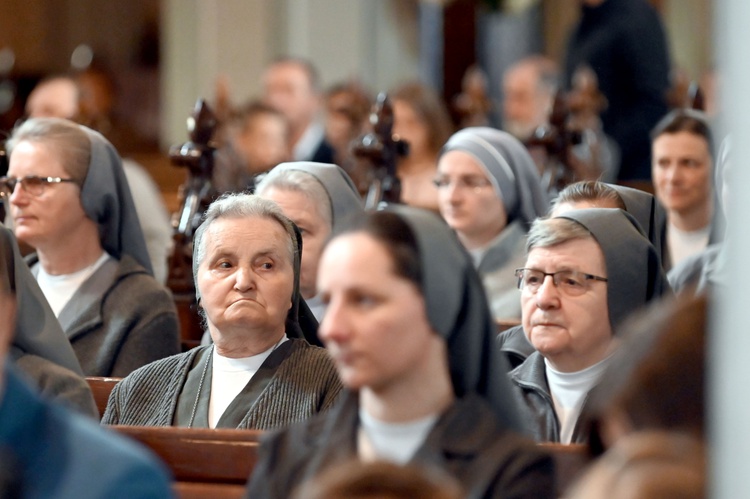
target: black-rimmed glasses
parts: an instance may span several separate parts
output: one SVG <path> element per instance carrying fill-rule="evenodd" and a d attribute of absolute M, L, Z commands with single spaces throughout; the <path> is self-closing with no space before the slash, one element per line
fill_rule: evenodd
<path fill-rule="evenodd" d="M 51 177 L 45 177 L 33 175 L 29 175 L 21 178 L 11 177 L 0 177 L 0 195 L 5 196 L 10 196 L 14 191 L 16 186 L 19 182 L 25 192 L 33 196 L 38 196 L 42 195 L 45 189 L 48 184 L 55 184 L 75 181 L 71 178 Z"/>
<path fill-rule="evenodd" d="M 588 290 L 591 281 L 608 282 L 607 278 L 572 270 L 565 270 L 552 273 L 547 273 L 536 269 L 520 268 L 515 271 L 518 282 L 518 289 L 528 291 L 532 294 L 536 294 L 547 276 L 552 276 L 555 287 L 570 296 L 577 296 L 583 294 Z"/>

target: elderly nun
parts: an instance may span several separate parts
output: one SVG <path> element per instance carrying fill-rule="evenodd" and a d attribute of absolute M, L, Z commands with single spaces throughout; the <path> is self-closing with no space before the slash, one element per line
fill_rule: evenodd
<path fill-rule="evenodd" d="M 438 188 L 440 213 L 457 235 L 461 242 L 471 255 L 484 284 L 495 319 L 519 319 L 521 311 L 512 271 L 522 265 L 525 257 L 525 236 L 529 226 L 536 218 L 545 214 L 549 205 L 548 198 L 542 187 L 537 168 L 524 146 L 508 133 L 485 127 L 465 128 L 453 135 L 442 149 L 435 181 Z"/>
<path fill-rule="evenodd" d="M 353 459 L 364 461 L 380 460 L 434 468 L 453 477 L 461 484 L 467 497 L 553 497 L 551 460 L 515 432 L 521 427 L 501 356 L 493 347 L 494 324 L 478 274 L 453 233 L 436 215 L 420 209 L 404 206 L 366 214 L 333 237 L 323 251 L 317 285 L 328 308 L 319 331 L 347 391 L 331 411 L 270 436 L 264 443 L 248 491 L 250 497 L 282 498 L 291 496 L 292 488 L 324 471 Z"/>
<path fill-rule="evenodd" d="M 317 319 L 321 320 L 325 308 L 316 292 L 317 269 L 323 245 L 333 230 L 349 217 L 363 212 L 363 202 L 352 180 L 344 170 L 336 165 L 311 162 L 290 162 L 280 164 L 270 171 L 258 185 L 255 194 L 275 202 L 280 206 L 285 215 L 295 223 L 302 233 L 303 249 L 301 265 L 300 286 L 302 296 Z"/>
<path fill-rule="evenodd" d="M 6 145 L 9 156 L 8 176 L 0 179 L 0 187 L 8 197 L 16 238 L 34 248 L 35 252 L 28 259 L 32 272 L 73 347 L 86 376 L 124 376 L 140 366 L 179 351 L 177 314 L 170 295 L 153 277 L 146 247 L 118 154 L 111 144 L 100 134 L 67 120 L 52 118 L 29 119 L 15 130 Z"/>
<path fill-rule="evenodd" d="M 525 265 L 516 272 L 523 310 L 522 323 L 526 337 L 536 350 L 509 374 L 517 389 L 518 402 L 527 428 L 537 440 L 567 443 L 585 441 L 587 435 L 580 416 L 589 391 L 596 385 L 618 344 L 616 333 L 618 327 L 627 316 L 669 290 L 658 255 L 632 216 L 622 210 L 594 208 L 564 212 L 559 217 L 536 220 L 528 235 L 528 255 Z"/>

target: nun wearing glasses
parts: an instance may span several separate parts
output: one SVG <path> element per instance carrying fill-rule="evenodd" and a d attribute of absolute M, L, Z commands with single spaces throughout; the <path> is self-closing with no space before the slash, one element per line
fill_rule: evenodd
<path fill-rule="evenodd" d="M 528 256 L 524 266 L 516 271 L 518 286 L 521 290 L 522 324 L 526 337 L 536 350 L 510 373 L 510 379 L 518 389 L 515 393 L 527 430 L 536 440 L 566 443 L 580 443 L 587 440 L 585 418 L 581 417 L 588 393 L 598 382 L 618 344 L 616 328 L 628 315 L 669 290 L 657 253 L 632 216 L 621 210 L 593 208 L 566 212 L 557 217 L 534 221 L 528 236 Z"/>
<path fill-rule="evenodd" d="M 470 127 L 455 133 L 447 142 L 441 151 L 435 183 L 437 187 L 440 213 L 471 255 L 475 266 L 482 279 L 495 319 L 519 320 L 521 312 L 513 271 L 524 263 L 526 234 L 531 223 L 549 209 L 549 199 L 542 187 L 537 168 L 524 146 L 508 133 L 488 127 Z"/>
<path fill-rule="evenodd" d="M 67 120 L 54 118 L 29 119 L 15 130 L 6 145 L 9 156 L 8 176 L 0 179 L 0 187 L 7 198 L 15 234 L 18 240 L 34 248 L 27 261 L 42 291 L 71 343 L 85 375 L 123 377 L 140 366 L 179 352 L 179 331 L 176 311 L 170 295 L 153 277 L 144 239 L 123 171 L 120 158 L 113 146 L 101 134 Z"/>

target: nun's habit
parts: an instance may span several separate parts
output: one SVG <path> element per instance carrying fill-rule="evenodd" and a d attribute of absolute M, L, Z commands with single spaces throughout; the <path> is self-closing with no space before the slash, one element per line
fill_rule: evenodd
<path fill-rule="evenodd" d="M 10 350 L 10 359 L 22 373 L 26 375 L 36 389 L 48 398 L 53 399 L 81 412 L 99 418 L 91 391 L 82 374 L 80 365 L 70 344 L 31 273 L 20 254 L 15 238 L 10 230 L 0 224 L 0 257 L 4 265 L 0 270 L 1 288 L 10 290 L 16 297 L 17 306 L 15 332 Z"/>
<path fill-rule="evenodd" d="M 505 377 L 506 367 L 504 358 L 492 347 L 495 330 L 480 280 L 468 255 L 448 226 L 432 213 L 407 206 L 392 206 L 387 209 L 395 212 L 407 223 L 416 239 L 422 267 L 423 282 L 421 288 L 426 304 L 428 319 L 434 330 L 446 341 L 450 374 L 456 400 L 440 417 L 410 461 L 418 465 L 435 467 L 457 478 L 469 497 L 554 497 L 551 461 L 515 432 L 520 426 L 509 383 Z M 343 399 L 330 411 L 270 436 L 265 440 L 249 486 L 247 497 L 285 498 L 290 496 L 294 487 L 338 463 L 357 458 L 358 394 L 346 390 Z"/>
<path fill-rule="evenodd" d="M 470 154 L 485 172 L 497 196 L 501 199 L 508 217 L 507 225 L 486 248 L 479 258 L 475 258 L 475 263 L 486 290 L 494 317 L 498 319 L 518 319 L 521 314 L 520 302 L 515 284 L 514 270 L 524 264 L 526 234 L 531 223 L 538 217 L 545 215 L 549 207 L 549 199 L 542 186 L 537 167 L 525 147 L 508 133 L 488 127 L 471 127 L 459 131 L 450 138 L 441 151 L 441 155 L 456 150 Z"/>
<path fill-rule="evenodd" d="M 273 350 L 247 384 L 227 408 L 217 423 L 216 428 L 259 429 L 266 430 L 288 425 L 308 418 L 317 412 L 329 408 L 340 394 L 342 387 L 332 361 L 325 350 L 314 345 L 320 342 L 317 337 L 317 323 L 300 295 L 299 282 L 302 244 L 300 232 L 295 225 L 294 280 L 292 302 L 285 321 L 285 331 L 289 340 L 282 343 Z M 153 362 L 123 379 L 113 390 L 102 420 L 102 424 L 119 424 L 141 426 L 162 426 L 209 427 L 209 408 L 213 367 L 213 345 L 205 345 L 186 352 Z M 197 259 L 194 254 L 192 274 L 197 275 Z M 200 301 L 200 294 L 196 285 L 196 297 Z"/>
<path fill-rule="evenodd" d="M 152 278 L 151 265 L 133 202 L 117 151 L 101 134 L 81 126 L 91 142 L 90 162 L 81 191 L 81 201 L 85 214 L 98 224 L 101 246 L 111 257 L 94 272 L 78 289 L 60 312 L 58 319 L 73 347 L 85 375 L 90 376 L 123 376 L 150 362 L 179 352 L 179 329 L 176 310 L 170 293 Z M 27 259 L 33 273 L 38 275 L 38 260 L 35 254 Z"/>
<path fill-rule="evenodd" d="M 272 170 L 266 178 L 272 184 L 274 175 L 286 171 L 301 171 L 314 177 L 323 187 L 326 191 L 331 209 L 330 218 L 331 216 L 332 233 L 349 217 L 361 214 L 363 210 L 363 202 L 355 185 L 347 173 L 341 168 L 333 164 L 309 162 L 293 162 L 281 163 Z M 317 295 L 311 299 L 305 300 L 312 312 L 319 321 L 322 317 L 325 307 Z M 316 339 L 312 344 L 321 345 Z M 263 188 L 265 180 L 258 187 Z"/>
<path fill-rule="evenodd" d="M 652 300 L 670 292 L 659 258 L 653 246 L 643 234 L 640 226 L 630 214 L 618 209 L 583 209 L 566 212 L 557 217 L 573 220 L 588 230 L 598 244 L 604 256 L 608 281 L 606 285 L 609 319 L 614 333 L 629 315 Z M 516 392 L 523 419 L 527 424 L 527 428 L 538 441 L 560 441 L 560 429 L 546 377 L 544 357 L 538 352 L 534 352 L 519 366 L 510 373 L 511 381 L 519 388 Z M 582 442 L 586 440 L 585 426 L 579 418 L 573 433 L 573 442 Z"/>

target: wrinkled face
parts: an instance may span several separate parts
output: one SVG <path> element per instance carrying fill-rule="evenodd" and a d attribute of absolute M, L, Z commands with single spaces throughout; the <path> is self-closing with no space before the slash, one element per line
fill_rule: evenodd
<path fill-rule="evenodd" d="M 234 147 L 242 157 L 249 172 L 255 174 L 267 171 L 279 164 L 290 159 L 291 155 L 288 142 L 287 124 L 278 115 L 266 114 L 260 114 L 253 117 L 244 129 L 237 134 L 234 140 Z"/>
<path fill-rule="evenodd" d="M 63 79 L 56 79 L 42 83 L 33 90 L 28 99 L 26 105 L 26 113 L 30 118 L 47 117 L 52 117 L 68 119 L 74 118 L 78 113 L 78 92 L 75 83 L 71 81 Z"/>
<path fill-rule="evenodd" d="M 281 62 L 273 65 L 267 69 L 263 79 L 264 89 L 264 101 L 269 105 L 278 110 L 286 116 L 292 126 L 296 128 L 308 126 L 319 106 L 319 98 L 312 87 L 306 72 L 299 64 L 288 62 Z"/>
<path fill-rule="evenodd" d="M 507 223 L 507 215 L 503 204 L 490 183 L 486 173 L 473 156 L 463 151 L 453 150 L 442 155 L 438 164 L 438 197 L 440 212 L 450 227 L 457 231 L 462 240 L 467 239 L 488 242 L 500 233 Z"/>
<path fill-rule="evenodd" d="M 270 219 L 257 217 L 252 219 L 242 218 L 230 218 L 218 219 L 210 226 L 205 235 L 206 253 L 198 268 L 197 285 L 201 295 L 201 304 L 205 312 L 210 333 L 216 344 L 225 339 L 257 334 L 272 335 L 283 331 L 286 317 L 291 304 L 294 282 L 294 271 L 288 243 L 290 237 L 279 223 Z"/>
<path fill-rule="evenodd" d="M 409 143 L 409 155 L 419 156 L 431 153 L 429 142 L 429 132 L 428 127 L 410 104 L 401 100 L 394 100 L 393 104 L 394 120 L 393 133 L 397 135 Z"/>
<path fill-rule="evenodd" d="M 13 219 L 15 235 L 20 240 L 42 251 L 46 248 L 77 233 L 81 225 L 93 223 L 85 214 L 80 198 L 80 188 L 73 182 L 47 184 L 40 196 L 34 196 L 26 192 L 19 182 L 10 197 L 10 211 Z M 70 178 L 60 160 L 60 155 L 48 146 L 37 142 L 23 141 L 16 145 L 9 160 L 8 176 L 18 178 L 31 176 Z"/>
<path fill-rule="evenodd" d="M 508 72 L 503 80 L 503 129 L 521 140 L 525 140 L 529 138 L 536 128 L 544 124 L 551 106 L 551 96 L 546 95 L 539 87 L 537 72 L 531 66 L 521 66 Z"/>
<path fill-rule="evenodd" d="M 318 282 L 318 288 L 327 307 L 326 314 L 320 326 L 319 334 L 336 365 L 343 384 L 354 391 L 365 387 L 376 392 L 385 389 L 406 378 L 426 364 L 434 342 L 442 341 L 429 325 L 424 300 L 420 292 L 413 283 L 393 273 L 393 262 L 385 247 L 369 235 L 362 233 L 354 233 L 341 236 L 329 243 L 322 256 Z"/>
<path fill-rule="evenodd" d="M 295 223 L 301 231 L 303 242 L 303 249 L 301 265 L 300 290 L 303 298 L 308 299 L 313 298 L 316 293 L 316 282 L 318 271 L 318 266 L 323 246 L 331 231 L 331 227 L 319 212 L 317 205 L 303 193 L 294 191 L 270 188 L 263 192 L 262 197 L 275 202 L 279 205 L 285 215 Z"/>
<path fill-rule="evenodd" d="M 609 319 L 607 296 L 607 283 L 593 280 L 587 281 L 587 289 L 581 296 L 568 296 L 555 286 L 551 276 L 547 276 L 535 294 L 525 289 L 521 292 L 522 322 L 525 333 L 532 345 L 557 369 L 564 372 L 576 372 L 605 359 L 612 341 L 612 332 Z M 564 270 L 572 270 L 607 278 L 606 266 L 602 252 L 593 238 L 573 240 L 553 246 L 532 248 L 523 267 L 552 273 Z"/>
<path fill-rule="evenodd" d="M 699 210 L 710 210 L 712 162 L 707 142 L 700 136 L 687 132 L 680 132 L 673 134 L 662 134 L 653 141 L 652 150 L 652 173 L 656 196 L 667 210 L 686 214 Z"/>

